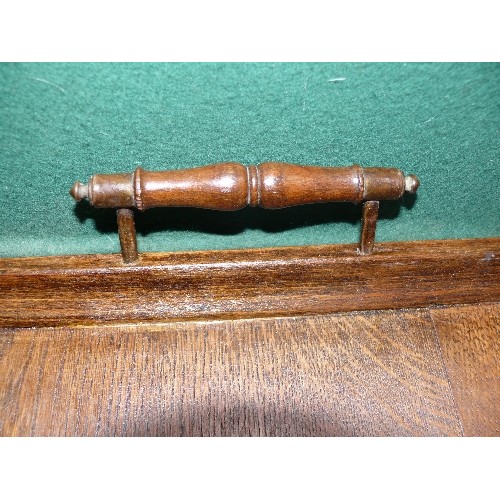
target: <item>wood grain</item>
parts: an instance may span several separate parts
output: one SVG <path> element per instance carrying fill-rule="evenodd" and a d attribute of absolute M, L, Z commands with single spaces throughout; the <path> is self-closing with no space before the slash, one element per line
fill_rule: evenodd
<path fill-rule="evenodd" d="M 431 313 L 437 330 L 445 364 L 448 372 L 452 388 L 465 434 L 472 436 L 500 436 L 500 304 L 485 305 L 461 306 L 432 310 Z"/>
<path fill-rule="evenodd" d="M 461 429 L 429 311 L 408 311 L 385 311 L 309 317 L 211 322 L 182 322 L 158 325 L 23 329 L 0 329 L 0 431 L 1 435 L 107 436 L 294 436 L 461 435 Z"/>
<path fill-rule="evenodd" d="M 373 255 L 359 255 L 355 245 L 339 245 L 152 254 L 142 254 L 137 265 L 123 265 L 120 255 L 97 255 L 32 258 L 0 259 L 0 327 L 23 327 L 92 324 L 102 324 L 106 322 L 148 322 L 182 320 L 227 319 L 311 314 L 493 301 L 500 300 L 500 238 L 487 239 L 431 241 L 376 244 Z"/>
<path fill-rule="evenodd" d="M 162 171 L 147 171 L 139 167 L 131 174 L 94 174 L 86 186 L 77 181 L 69 192 L 77 202 L 86 197 L 94 207 L 146 209 L 156 207 L 194 207 L 218 210 L 239 210 L 248 205 L 274 209 L 306 204 L 338 201 L 359 203 L 364 200 L 395 200 L 401 198 L 406 190 L 415 193 L 419 186 L 419 180 L 413 175 L 406 177 L 399 169 L 374 167 L 362 168 L 357 165 L 349 167 L 329 167 L 307 166 L 276 162 L 267 162 L 256 166 L 246 167 L 241 163 L 229 162 L 193 168 Z"/>

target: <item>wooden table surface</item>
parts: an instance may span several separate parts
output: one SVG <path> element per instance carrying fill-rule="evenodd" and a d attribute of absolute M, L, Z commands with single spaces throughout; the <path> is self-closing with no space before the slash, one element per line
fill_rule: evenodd
<path fill-rule="evenodd" d="M 474 305 L 261 319 L 74 327 L 0 329 L 0 434 L 4 436 L 421 436 L 500 435 L 500 302 Z"/>

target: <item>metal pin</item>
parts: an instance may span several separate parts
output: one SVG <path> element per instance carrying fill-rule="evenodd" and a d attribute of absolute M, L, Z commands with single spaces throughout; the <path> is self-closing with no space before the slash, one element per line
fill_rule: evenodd
<path fill-rule="evenodd" d="M 138 255 L 134 216 L 134 212 L 130 209 L 122 208 L 117 210 L 117 217 L 119 237 L 122 257 L 125 264 L 132 264 L 138 261 Z"/>
<path fill-rule="evenodd" d="M 360 252 L 364 255 L 368 255 L 372 253 L 374 247 L 376 227 L 378 217 L 379 205 L 379 201 L 366 201 L 363 206 L 362 225 L 360 245 Z"/>

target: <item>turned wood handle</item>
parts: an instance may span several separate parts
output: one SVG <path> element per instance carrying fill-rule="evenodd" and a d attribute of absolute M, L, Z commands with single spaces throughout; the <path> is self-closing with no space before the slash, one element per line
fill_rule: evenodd
<path fill-rule="evenodd" d="M 250 205 L 273 209 L 305 204 L 338 201 L 358 203 L 369 200 L 398 200 L 406 191 L 415 193 L 420 183 L 415 175 L 405 176 L 399 169 L 378 167 L 363 168 L 357 165 L 349 167 L 329 167 L 305 166 L 283 163 L 269 162 L 247 167 L 238 163 L 222 163 L 183 170 L 147 171 L 139 167 L 131 174 L 97 174 L 91 177 L 88 184 L 75 183 L 70 192 L 77 201 L 87 197 L 90 204 L 96 207 L 148 209 L 154 207 L 194 207 L 218 210 L 238 210 Z"/>

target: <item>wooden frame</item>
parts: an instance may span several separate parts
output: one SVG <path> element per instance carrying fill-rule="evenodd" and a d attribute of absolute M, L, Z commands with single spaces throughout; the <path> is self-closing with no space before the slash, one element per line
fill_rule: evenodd
<path fill-rule="evenodd" d="M 500 300 L 500 238 L 407 242 L 376 244 L 376 253 L 361 256 L 355 245 L 312 246 L 197 252 L 160 253 L 143 254 L 136 265 L 124 265 L 119 254 L 0 259 L 0 327 L 25 327 L 88 324 L 172 321 L 196 319 L 225 319 L 296 315 L 496 301 Z"/>

